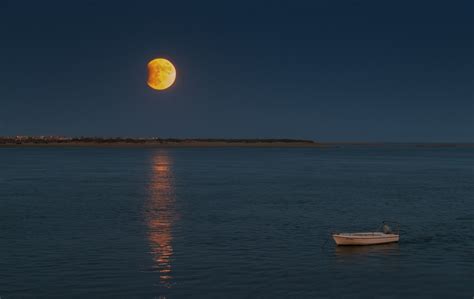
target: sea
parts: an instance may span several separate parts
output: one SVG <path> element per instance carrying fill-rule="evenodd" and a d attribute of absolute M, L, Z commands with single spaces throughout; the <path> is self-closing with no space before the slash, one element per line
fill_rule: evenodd
<path fill-rule="evenodd" d="M 0 147 L 0 298 L 82 298 L 87 297 L 146 298 L 472 298 L 474 294 L 474 148 L 403 145 L 363 146 L 340 145 L 326 148 L 208 148 Z M 332 232 L 374 231 L 384 221 L 392 221 L 392 229 L 400 229 L 400 243 L 360 247 L 337 247 L 331 237 Z"/>

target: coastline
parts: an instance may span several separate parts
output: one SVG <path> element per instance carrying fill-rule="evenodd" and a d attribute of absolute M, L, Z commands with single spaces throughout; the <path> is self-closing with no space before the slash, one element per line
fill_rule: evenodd
<path fill-rule="evenodd" d="M 86 141 L 78 140 L 67 140 L 57 141 L 59 140 L 47 141 L 42 140 L 40 141 L 37 140 L 33 141 L 21 141 L 0 143 L 0 147 L 67 147 L 143 147 L 156 148 L 179 147 L 325 147 L 325 145 L 311 141 L 297 141 L 293 140 L 287 141 L 278 140 L 274 141 L 262 140 L 263 141 L 247 140 L 217 140 L 213 141 L 195 140 L 168 140 L 164 141 L 144 140 L 131 140 L 127 141 L 121 140 L 117 141 L 103 140 Z"/>
<path fill-rule="evenodd" d="M 219 142 L 201 142 L 203 141 L 195 142 L 78 142 L 75 141 L 71 142 L 58 142 L 36 143 L 31 142 L 15 143 L 8 143 L 0 144 L 0 148 L 5 147 L 107 147 L 111 148 L 122 147 L 129 147 L 166 148 L 178 147 L 181 148 L 197 148 L 201 147 L 205 148 L 214 147 L 287 147 L 329 147 L 329 145 L 317 143 L 301 142 Z"/>
<path fill-rule="evenodd" d="M 21 147 L 25 148 L 46 147 L 91 147 L 114 148 L 119 148 L 123 147 L 130 148 L 205 148 L 220 147 L 267 148 L 333 148 L 356 147 L 372 148 L 377 147 L 395 147 L 444 148 L 448 147 L 469 148 L 474 148 L 474 143 L 398 143 L 344 142 L 301 142 L 297 141 L 285 142 L 279 141 L 271 142 L 265 141 L 257 142 L 251 141 L 247 142 L 233 141 L 181 141 L 177 142 L 171 141 L 167 141 L 155 142 L 151 141 L 135 142 L 121 142 L 71 141 L 62 141 L 60 142 L 53 141 L 49 142 L 28 142 L 6 143 L 0 143 L 0 148 L 16 148 Z"/>

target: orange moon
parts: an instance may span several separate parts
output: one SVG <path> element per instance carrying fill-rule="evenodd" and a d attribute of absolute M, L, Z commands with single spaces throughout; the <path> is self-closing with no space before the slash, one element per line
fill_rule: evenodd
<path fill-rule="evenodd" d="M 154 89 L 159 90 L 164 90 L 168 88 L 175 82 L 176 76 L 176 70 L 173 64 L 169 60 L 162 58 L 152 59 L 148 64 L 148 77 L 147 82 L 148 86 Z"/>

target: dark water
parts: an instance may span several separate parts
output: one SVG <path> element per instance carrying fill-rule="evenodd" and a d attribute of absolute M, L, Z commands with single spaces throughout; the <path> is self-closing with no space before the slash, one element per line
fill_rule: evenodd
<path fill-rule="evenodd" d="M 377 298 L 472 298 L 474 291 L 474 150 L 470 148 L 350 148 L 328 149 L 227 148 L 199 149 L 40 148 L 0 148 L 0 298 L 23 297 L 97 297 L 204 297 Z M 384 219 L 398 220 L 402 225 L 401 244 L 358 248 L 336 248 L 332 241 L 326 243 L 331 230 L 372 230 Z"/>

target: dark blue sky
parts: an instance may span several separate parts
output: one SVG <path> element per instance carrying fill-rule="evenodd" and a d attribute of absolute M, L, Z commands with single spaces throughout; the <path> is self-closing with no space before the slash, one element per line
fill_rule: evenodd
<path fill-rule="evenodd" d="M 305 138 L 326 141 L 473 141 L 474 129 L 473 88 L 474 68 L 474 9 L 472 1 L 263 1 L 156 1 L 1 1 L 0 9 L 0 135 L 60 135 L 198 137 L 273 137 Z M 166 57 L 176 65 L 178 76 L 175 86 L 164 92 L 150 90 L 146 84 L 146 63 L 154 57 Z"/>

